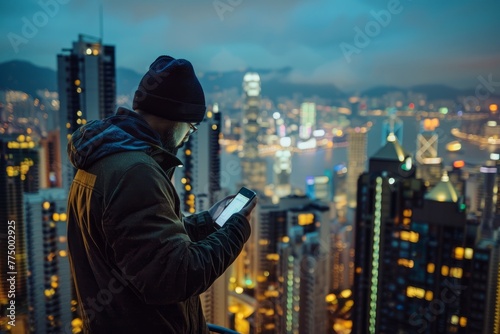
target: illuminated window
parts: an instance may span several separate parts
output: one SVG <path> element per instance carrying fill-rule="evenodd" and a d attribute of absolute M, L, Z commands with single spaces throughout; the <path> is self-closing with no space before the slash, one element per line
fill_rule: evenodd
<path fill-rule="evenodd" d="M 416 287 L 410 286 L 408 286 L 407 289 L 407 296 L 411 298 L 416 298 L 423 299 L 425 296 L 426 291 L 424 289 Z"/>
<path fill-rule="evenodd" d="M 449 267 L 445 265 L 441 267 L 441 274 L 444 276 L 448 276 L 449 274 Z"/>
<path fill-rule="evenodd" d="M 405 209 L 403 212 L 403 216 L 406 217 L 411 217 L 412 215 L 412 210 L 410 209 Z"/>
<path fill-rule="evenodd" d="M 425 295 L 425 299 L 428 301 L 432 301 L 433 297 L 433 292 L 431 291 L 426 291 Z"/>
<path fill-rule="evenodd" d="M 276 261 L 278 261 L 280 257 L 279 258 L 279 254 L 274 253 L 270 253 L 272 254 L 269 254 L 266 256 L 267 260 Z"/>
<path fill-rule="evenodd" d="M 403 266 L 409 268 L 413 268 L 414 264 L 414 262 L 413 260 L 403 259 L 398 259 L 398 265 Z"/>
<path fill-rule="evenodd" d="M 451 318 L 451 324 L 456 325 L 459 323 L 459 317 L 457 315 L 453 315 Z"/>
<path fill-rule="evenodd" d="M 432 274 L 432 272 L 433 274 L 435 270 L 435 266 L 434 263 L 428 263 L 427 268 L 427 272 Z"/>
<path fill-rule="evenodd" d="M 463 273 L 463 269 L 461 268 L 456 267 L 452 267 L 449 274 L 451 277 L 460 278 L 461 278 Z"/>
<path fill-rule="evenodd" d="M 298 215 L 298 224 L 302 226 L 312 224 L 314 221 L 314 215 L 311 213 L 304 213 Z"/>
<path fill-rule="evenodd" d="M 465 259 L 472 259 L 473 255 L 474 252 L 472 248 L 466 248 L 464 254 Z"/>
<path fill-rule="evenodd" d="M 466 327 L 467 323 L 467 318 L 465 317 L 460 317 L 459 323 L 461 327 Z"/>
<path fill-rule="evenodd" d="M 464 248 L 460 247 L 456 247 L 454 251 L 453 257 L 456 259 L 461 260 L 464 258 Z"/>
<path fill-rule="evenodd" d="M 400 239 L 406 241 L 408 241 L 414 243 L 418 242 L 419 238 L 419 234 L 417 232 L 411 231 L 401 231 L 400 234 Z"/>

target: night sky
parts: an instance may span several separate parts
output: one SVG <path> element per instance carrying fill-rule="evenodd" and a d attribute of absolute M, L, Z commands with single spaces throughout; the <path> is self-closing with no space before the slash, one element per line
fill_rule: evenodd
<path fill-rule="evenodd" d="M 419 84 L 444 84 L 459 88 L 474 88 L 478 83 L 478 76 L 487 77 L 491 74 L 494 82 L 500 82 L 500 0 L 458 0 L 454 1 L 428 0 L 312 0 L 308 1 L 286 0 L 147 0 L 143 1 L 119 0 L 21 0 L 17 1 L 1 1 L 0 62 L 16 59 L 29 61 L 39 66 L 56 68 L 56 55 L 63 48 L 70 48 L 80 33 L 99 37 L 99 9 L 102 3 L 104 22 L 103 43 L 116 45 L 117 67 L 126 67 L 142 73 L 159 54 L 166 54 L 191 60 L 197 71 L 230 70 L 253 68 L 278 68 L 289 66 L 293 68 L 290 80 L 298 82 L 332 83 L 345 90 L 358 90 L 380 85 L 402 86 L 406 87 Z M 42 4 L 50 4 L 46 15 Z M 25 28 L 34 23 L 35 31 Z"/>

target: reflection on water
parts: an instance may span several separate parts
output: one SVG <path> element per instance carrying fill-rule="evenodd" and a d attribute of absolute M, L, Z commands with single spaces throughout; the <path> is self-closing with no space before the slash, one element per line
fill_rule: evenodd
<path fill-rule="evenodd" d="M 306 151 L 301 153 L 297 153 L 292 156 L 292 169 L 291 180 L 292 186 L 304 190 L 305 188 L 305 180 L 307 176 L 314 176 L 323 175 L 325 170 L 332 171 L 334 166 L 341 163 L 347 163 L 347 147 L 336 147 L 338 148 L 320 149 L 313 151 Z M 438 154 L 442 158 L 445 166 L 450 166 L 454 160 L 465 160 L 467 164 L 477 165 L 481 164 L 488 160 L 491 153 L 499 148 L 492 146 L 480 147 L 465 141 L 461 141 L 462 149 L 457 152 L 450 152 L 446 150 L 446 145 L 451 142 L 458 139 L 451 135 L 451 129 L 460 127 L 460 121 L 454 120 L 440 120 L 440 126 L 435 130 L 439 135 Z M 404 123 L 403 134 L 403 146 L 406 150 L 415 154 L 416 148 L 416 138 L 420 128 L 419 122 L 411 117 L 401 117 Z M 373 126 L 368 133 L 367 148 L 367 153 L 368 157 L 372 156 L 381 147 L 382 125 L 386 117 L 372 117 Z M 230 161 L 238 160 L 237 156 L 233 154 L 228 154 L 222 150 L 222 155 L 221 170 Z M 268 182 L 272 184 L 274 176 L 272 168 L 273 164 L 273 157 L 266 157 L 268 165 Z M 229 183 L 231 183 L 230 190 L 235 191 L 239 182 L 241 182 L 241 175 L 233 175 Z"/>

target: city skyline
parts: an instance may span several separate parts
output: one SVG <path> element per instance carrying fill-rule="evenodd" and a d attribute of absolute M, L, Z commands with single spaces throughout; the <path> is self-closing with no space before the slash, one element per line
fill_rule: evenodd
<path fill-rule="evenodd" d="M 101 31 L 99 22 L 101 2 L 86 3 L 66 0 L 7 2 L 0 5 L 3 24 L 1 28 L 0 62 L 16 59 L 26 60 L 43 67 L 56 68 L 54 56 L 79 33 L 96 36 L 102 35 L 104 44 L 116 45 L 116 67 L 124 67 L 142 73 L 157 55 L 166 54 L 191 60 L 197 71 L 226 71 L 250 68 L 280 68 L 289 66 L 293 69 L 287 78 L 292 82 L 333 84 L 342 89 L 354 91 L 380 85 L 411 86 L 421 84 L 444 84 L 459 88 L 473 88 L 480 83 L 477 78 L 492 76 L 491 82 L 496 83 L 500 75 L 500 44 L 491 42 L 498 24 L 494 14 L 499 10 L 500 4 L 493 1 L 483 1 L 479 4 L 466 1 L 455 2 L 453 6 L 425 1 L 379 1 L 375 3 L 363 1 L 346 4 L 318 1 L 313 3 L 276 1 L 271 4 L 229 0 L 167 4 L 161 4 L 149 1 L 139 5 L 130 1 L 102 1 L 103 26 Z"/>

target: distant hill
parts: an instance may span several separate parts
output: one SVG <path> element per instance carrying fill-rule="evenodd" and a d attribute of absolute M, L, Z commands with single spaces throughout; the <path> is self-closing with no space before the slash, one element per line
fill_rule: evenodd
<path fill-rule="evenodd" d="M 0 63 L 0 90 L 16 90 L 23 91 L 33 96 L 36 96 L 36 91 L 42 89 L 47 89 L 51 91 L 57 91 L 57 72 L 51 69 L 39 67 L 29 62 L 23 61 L 10 61 L 8 62 Z"/>
<path fill-rule="evenodd" d="M 236 88 L 241 92 L 243 76 L 248 71 L 258 72 L 261 77 L 261 83 L 263 95 L 274 100 L 280 97 L 290 97 L 297 95 L 305 98 L 315 96 L 326 99 L 346 98 L 350 95 L 345 93 L 332 84 L 306 84 L 290 82 L 289 78 L 292 68 L 286 67 L 278 69 L 247 69 L 238 71 L 216 72 L 205 72 L 199 75 L 203 87 L 207 94 L 214 93 Z M 21 90 L 35 97 L 37 90 L 47 89 L 51 91 L 57 91 L 57 72 L 51 69 L 39 67 L 29 62 L 13 60 L 8 62 L 0 63 L 0 90 Z M 433 85 L 420 85 L 404 88 L 392 86 L 384 86 L 374 87 L 361 92 L 361 97 L 380 97 L 390 92 L 399 91 L 405 94 L 409 92 L 426 94 L 428 100 L 445 99 L 455 99 L 459 96 L 474 96 L 474 90 L 461 90 L 443 85 L 437 84 Z M 143 74 L 126 68 L 117 68 L 117 95 L 130 95 L 134 93 Z"/>
<path fill-rule="evenodd" d="M 420 93 L 425 95 L 429 101 L 441 99 L 450 99 L 454 100 L 459 96 L 475 96 L 475 93 L 473 89 L 462 90 L 450 87 L 445 85 L 435 84 L 428 84 L 426 85 L 418 85 L 407 88 L 404 88 L 392 86 L 382 86 L 371 88 L 362 92 L 360 95 L 363 97 L 380 97 L 386 94 L 397 91 L 401 92 L 406 94 L 410 92 L 415 93 Z"/>

